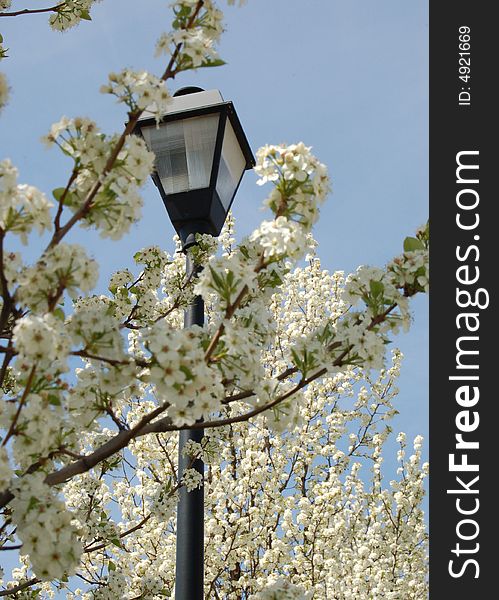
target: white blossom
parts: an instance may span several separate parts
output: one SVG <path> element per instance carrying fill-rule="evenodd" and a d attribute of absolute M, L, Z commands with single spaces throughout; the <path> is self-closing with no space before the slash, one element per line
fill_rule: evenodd
<path fill-rule="evenodd" d="M 182 480 L 182 484 L 186 487 L 187 491 L 190 492 L 197 488 L 202 487 L 203 478 L 202 474 L 196 470 L 191 468 L 192 469 L 186 469 L 183 476 Z"/>

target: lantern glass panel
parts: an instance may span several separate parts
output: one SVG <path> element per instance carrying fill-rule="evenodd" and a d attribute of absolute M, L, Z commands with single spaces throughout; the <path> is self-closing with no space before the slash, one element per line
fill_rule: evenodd
<path fill-rule="evenodd" d="M 229 119 L 226 120 L 219 170 L 216 187 L 217 192 L 224 208 L 228 210 L 235 192 L 246 166 L 246 160 L 240 146 L 231 123 Z"/>
<path fill-rule="evenodd" d="M 219 118 L 218 113 L 163 123 L 158 129 L 154 126 L 144 127 L 141 132 L 148 146 L 154 153 L 156 157 L 155 167 L 166 195 L 209 187 L 217 135 Z"/>

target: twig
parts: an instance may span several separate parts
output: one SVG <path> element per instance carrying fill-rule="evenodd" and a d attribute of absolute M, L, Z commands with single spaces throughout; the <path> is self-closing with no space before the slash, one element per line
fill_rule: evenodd
<path fill-rule="evenodd" d="M 63 210 L 64 204 L 65 199 L 69 191 L 70 187 L 76 178 L 78 173 L 77 168 L 74 168 L 73 171 L 59 200 L 58 207 L 56 215 L 54 219 L 54 227 L 57 232 L 60 228 L 60 218 L 62 214 Z"/>
<path fill-rule="evenodd" d="M 21 398 L 19 402 L 19 405 L 15 415 L 11 423 L 8 431 L 2 443 L 2 447 L 6 445 L 8 441 L 13 434 L 22 409 L 29 394 L 33 380 L 36 369 L 36 365 L 32 367 L 32 368 L 27 380 L 25 389 Z"/>
<path fill-rule="evenodd" d="M 132 364 L 134 364 L 140 367 L 146 368 L 150 366 L 150 363 L 147 361 L 139 359 L 127 360 L 113 359 L 104 357 L 97 355 L 91 354 L 84 350 L 70 352 L 71 355 L 93 360 L 104 362 L 113 366 L 126 366 Z"/>
<path fill-rule="evenodd" d="M 13 357 L 15 353 L 12 347 L 12 340 L 9 340 L 9 346 L 6 351 L 5 354 L 0 371 L 0 387 L 3 386 L 4 381 L 8 366 Z"/>

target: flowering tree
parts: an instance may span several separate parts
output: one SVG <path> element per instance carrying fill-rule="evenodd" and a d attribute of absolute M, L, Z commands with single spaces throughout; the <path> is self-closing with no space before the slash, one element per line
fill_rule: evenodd
<path fill-rule="evenodd" d="M 99 267 L 84 248 L 70 242 L 74 227 L 96 228 L 104 238 L 119 239 L 140 216 L 141 198 L 138 189 L 153 170 L 154 158 L 141 139 L 131 134 L 145 107 L 159 118 L 171 100 L 166 83 L 182 71 L 223 64 L 214 47 L 222 31 L 222 12 L 209 0 L 175 1 L 172 30 L 158 39 L 157 55 L 168 55 L 161 76 L 128 70 L 111 74 L 102 89 L 127 106 L 128 123 L 123 133 L 107 136 L 89 118 L 62 118 L 43 139 L 72 160 L 66 182 L 52 192 L 53 199 L 31 186 L 17 183 L 18 172 L 8 159 L 0 161 L 0 382 L 5 396 L 0 406 L 0 550 L 20 551 L 19 567 L 3 585 L 0 596 L 50 598 L 61 588 L 68 598 L 126 598 L 157 599 L 172 596 L 174 585 L 175 506 L 179 485 L 191 490 L 201 484 L 199 473 L 190 468 L 178 483 L 176 431 L 189 427 L 206 429 L 202 444 L 189 443 L 185 454 L 206 461 L 206 598 L 332 598 L 423 598 L 426 593 L 425 530 L 421 505 L 426 466 L 420 464 L 421 439 L 416 437 L 413 454 L 407 458 L 405 436 L 399 434 L 399 478 L 386 487 L 381 476 L 382 448 L 389 433 L 401 355 L 394 350 L 391 366 L 385 367 L 385 350 L 391 334 L 410 325 L 409 298 L 428 289 L 428 229 L 423 227 L 404 241 L 404 252 L 384 268 L 362 267 L 347 277 L 322 270 L 311 231 L 330 188 L 326 169 L 304 144 L 263 146 L 257 153 L 258 183 L 272 185 L 265 203 L 274 216 L 237 245 L 231 216 L 219 240 L 203 235 L 189 252 L 200 270 L 186 278 L 183 255 L 151 246 L 136 253 L 137 272 L 122 270 L 111 276 L 108 295 L 92 296 Z M 64 30 L 89 17 L 92 0 L 66 0 L 37 12 L 49 12 L 51 27 Z M 207 326 L 182 329 L 183 312 L 197 293 L 206 301 Z M 30 265 L 12 247 L 12 240 L 37 245 L 37 234 L 48 234 L 48 242 Z M 12 10 L 10 0 L 0 0 L 0 17 L 27 15 L 33 10 Z M 8 99 L 8 84 L 0 74 L 0 108 Z"/>

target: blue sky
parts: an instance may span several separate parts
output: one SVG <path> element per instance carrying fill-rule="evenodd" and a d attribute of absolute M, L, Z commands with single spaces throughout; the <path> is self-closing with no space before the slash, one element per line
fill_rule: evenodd
<path fill-rule="evenodd" d="M 225 7 L 227 29 L 219 51 L 227 66 L 182 74 L 174 84 L 171 91 L 186 84 L 219 89 L 226 100 L 233 100 L 253 150 L 266 143 L 304 141 L 329 168 L 335 190 L 325 204 L 315 231 L 324 268 L 352 271 L 360 264 L 382 265 L 401 252 L 403 238 L 428 219 L 428 1 L 424 0 L 307 0 L 249 0 L 244 8 Z M 83 22 L 78 28 L 61 35 L 48 29 L 46 14 L 1 20 L 2 32 L 11 57 L 0 64 L 12 88 L 11 101 L 0 117 L 0 158 L 10 157 L 20 170 L 20 180 L 38 186 L 47 193 L 66 184 L 70 163 L 55 151 L 46 151 L 38 140 L 61 115 L 91 117 L 107 132 L 120 131 L 127 118 L 122 106 L 97 91 L 109 72 L 126 66 L 161 73 L 163 64 L 153 56 L 155 42 L 161 32 L 169 29 L 170 17 L 168 2 L 161 0 L 104 0 L 92 10 L 92 23 Z M 414 324 L 411 332 L 394 340 L 405 355 L 394 429 L 406 431 L 409 439 L 419 433 L 428 436 L 428 301 L 424 296 L 413 301 Z M 144 219 L 119 243 L 103 240 L 82 230 L 71 239 L 89 246 L 101 265 L 101 285 L 113 271 L 130 263 L 135 250 L 153 243 L 171 250 L 173 230 L 154 186 L 148 183 L 144 191 Z M 250 172 L 245 177 L 233 206 L 240 236 L 250 232 L 266 214 L 259 210 L 266 190 L 255 186 L 256 176 Z M 35 7 L 44 3 L 34 1 L 25 5 Z"/>

